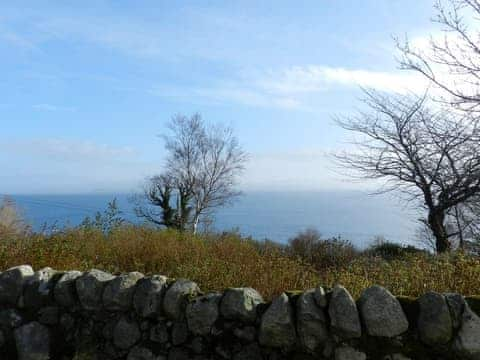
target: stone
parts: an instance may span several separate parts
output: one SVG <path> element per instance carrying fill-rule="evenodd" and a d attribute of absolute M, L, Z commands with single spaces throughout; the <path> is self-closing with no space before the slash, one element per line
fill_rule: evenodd
<path fill-rule="evenodd" d="M 113 342 L 115 346 L 121 349 L 129 349 L 134 345 L 140 340 L 141 334 L 137 323 L 133 320 L 127 319 L 126 317 L 122 317 L 115 326 L 113 333 Z"/>
<path fill-rule="evenodd" d="M 47 267 L 37 271 L 33 275 L 28 278 L 24 286 L 23 296 L 24 302 L 24 306 L 29 309 L 37 310 L 48 304 L 51 299 L 53 299 L 53 295 L 55 284 L 58 279 L 58 272 L 49 267 Z"/>
<path fill-rule="evenodd" d="M 285 349 L 289 349 L 295 344 L 296 336 L 295 325 L 293 315 L 293 310 L 288 297 L 284 292 L 274 300 L 263 315 L 261 319 L 259 334 L 259 340 L 260 344 L 269 347 Z"/>
<path fill-rule="evenodd" d="M 395 353 L 395 354 L 388 355 L 383 358 L 382 360 L 411 360 L 411 359 L 404 355 L 399 353 Z"/>
<path fill-rule="evenodd" d="M 297 313 L 296 311 L 297 319 L 297 332 L 300 344 L 305 351 L 309 353 L 313 353 L 321 346 L 325 343 L 328 338 L 327 320 L 322 308 L 318 306 L 315 300 L 315 290 L 310 290 L 303 293 L 297 300 Z"/>
<path fill-rule="evenodd" d="M 323 308 L 325 308 L 329 305 L 328 304 L 327 294 L 325 290 L 322 286 L 318 286 L 318 287 L 314 289 L 314 298 L 317 305 Z"/>
<path fill-rule="evenodd" d="M 171 333 L 172 339 L 172 343 L 175 347 L 177 345 L 184 344 L 187 340 L 189 335 L 188 330 L 188 328 L 187 324 L 183 321 L 178 321 L 173 324 Z"/>
<path fill-rule="evenodd" d="M 174 347 L 170 349 L 168 356 L 168 360 L 191 360 L 190 354 L 189 354 L 188 350 L 181 348 Z"/>
<path fill-rule="evenodd" d="M 137 283 L 133 299 L 133 305 L 138 315 L 145 318 L 151 317 L 155 317 L 163 313 L 162 305 L 163 301 L 164 291 L 166 287 L 167 277 L 158 275 L 153 275 L 155 276 L 140 279 Z"/>
<path fill-rule="evenodd" d="M 70 308 L 74 307 L 77 303 L 77 295 L 75 283 L 76 279 L 80 277 L 83 273 L 79 271 L 68 271 L 63 274 L 57 282 L 54 289 L 54 297 L 56 302 L 63 307 Z"/>
<path fill-rule="evenodd" d="M 22 265 L 20 266 L 12 267 L 0 274 L 0 304 L 6 304 L 14 306 L 17 305 L 17 302 L 23 293 L 23 288 L 26 282 L 34 273 L 32 267 L 28 265 Z"/>
<path fill-rule="evenodd" d="M 168 342 L 169 340 L 169 336 L 167 328 L 165 324 L 161 323 L 159 323 L 151 328 L 150 330 L 150 334 L 149 339 L 153 342 L 162 344 Z"/>
<path fill-rule="evenodd" d="M 59 320 L 59 308 L 55 306 L 50 306 L 42 308 L 38 312 L 38 321 L 43 324 L 48 325 L 54 325 L 58 324 Z"/>
<path fill-rule="evenodd" d="M 398 300 L 387 290 L 379 286 L 373 286 L 363 291 L 358 302 L 360 313 L 368 335 L 373 336 L 392 338 L 397 336 L 407 331 L 409 326 L 408 321 Z"/>
<path fill-rule="evenodd" d="M 465 300 L 463 296 L 459 294 L 451 293 L 445 293 L 444 296 L 446 301 L 449 308 L 453 328 L 456 330 L 461 326 L 462 315 L 464 311 L 465 307 Z"/>
<path fill-rule="evenodd" d="M 6 309 L 0 311 L 0 328 L 4 328 L 11 329 L 16 328 L 23 324 L 24 320 L 22 316 L 17 310 L 13 309 Z"/>
<path fill-rule="evenodd" d="M 221 294 L 214 293 L 199 297 L 188 303 L 185 311 L 188 327 L 193 334 L 203 336 L 210 334 L 212 327 L 219 317 L 219 305 L 221 298 Z"/>
<path fill-rule="evenodd" d="M 14 332 L 14 337 L 18 356 L 18 360 L 46 360 L 50 359 L 50 337 L 48 328 L 37 322 L 31 322 L 18 328 Z"/>
<path fill-rule="evenodd" d="M 144 277 L 144 275 L 138 272 L 129 272 L 131 273 L 122 274 L 107 283 L 103 292 L 103 304 L 106 309 L 112 311 L 128 311 L 132 305 L 133 296 L 135 291 L 135 286 L 138 280 Z"/>
<path fill-rule="evenodd" d="M 251 344 L 244 347 L 237 353 L 233 356 L 233 360 L 261 360 L 263 359 L 261 351 L 258 345 L 258 344 L 253 343 L 255 344 Z"/>
<path fill-rule="evenodd" d="M 335 360 L 365 360 L 367 359 L 366 354 L 351 347 L 347 346 L 343 346 L 338 348 L 335 350 Z"/>
<path fill-rule="evenodd" d="M 332 331 L 338 336 L 344 339 L 348 339 L 359 338 L 361 335 L 361 325 L 359 316 L 355 302 L 351 295 L 343 286 L 337 285 L 333 289 L 328 309 L 328 311 L 330 318 Z"/>
<path fill-rule="evenodd" d="M 75 318 L 71 315 L 67 313 L 65 313 L 61 315 L 59 322 L 63 330 L 68 331 L 72 330 L 74 328 L 75 324 Z"/>
<path fill-rule="evenodd" d="M 264 302 L 260 294 L 255 290 L 251 288 L 230 288 L 225 291 L 220 307 L 220 311 L 223 317 L 232 320 L 238 320 L 247 323 L 254 323 L 257 316 L 257 306 Z"/>
<path fill-rule="evenodd" d="M 81 304 L 85 310 L 95 311 L 101 310 L 102 306 L 102 301 L 103 291 L 107 283 L 115 278 L 113 275 L 96 269 L 92 269 L 76 279 L 75 283 L 78 296 Z"/>
<path fill-rule="evenodd" d="M 462 317 L 462 324 L 453 343 L 453 349 L 462 359 L 475 360 L 480 360 L 480 317 L 473 312 L 470 307 L 466 304 Z"/>
<path fill-rule="evenodd" d="M 257 335 L 257 331 L 255 327 L 251 326 L 247 326 L 243 328 L 235 328 L 233 332 L 234 336 L 243 341 L 248 343 L 256 341 L 255 340 Z"/>
<path fill-rule="evenodd" d="M 184 307 L 186 303 L 186 298 L 189 296 L 194 296 L 198 294 L 200 290 L 197 284 L 191 281 L 183 279 L 179 279 L 172 284 L 168 289 L 165 294 L 163 301 L 163 309 L 166 315 L 170 318 L 175 320 L 181 318 L 183 314 Z"/>
<path fill-rule="evenodd" d="M 451 340 L 453 331 L 453 326 L 448 305 L 444 296 L 435 292 L 427 292 L 418 299 L 419 307 L 419 314 L 417 322 L 417 326 L 420 339 L 424 344 L 431 346 L 446 344 Z"/>
<path fill-rule="evenodd" d="M 142 347 L 134 347 L 129 353 L 127 357 L 127 360 L 155 360 L 155 356 L 154 355 L 149 349 Z"/>
<path fill-rule="evenodd" d="M 190 347 L 195 354 L 200 354 L 204 352 L 206 348 L 206 344 L 203 338 L 201 337 L 194 337 L 190 343 Z"/>

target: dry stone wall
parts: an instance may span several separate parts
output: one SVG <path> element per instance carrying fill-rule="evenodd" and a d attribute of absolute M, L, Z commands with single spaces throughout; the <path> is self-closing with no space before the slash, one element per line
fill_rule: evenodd
<path fill-rule="evenodd" d="M 250 288 L 230 288 L 221 293 L 203 294 L 195 282 L 183 279 L 174 280 L 160 275 L 148 276 L 135 272 L 115 276 L 95 269 L 86 272 L 72 271 L 62 272 L 47 268 L 34 271 L 28 264 L 9 269 L 0 274 L 0 359 L 40 360 L 55 359 L 116 359 L 139 360 L 227 359 L 240 360 L 322 359 L 351 360 L 381 359 L 386 360 L 428 359 L 480 359 L 480 318 L 473 310 L 474 306 L 461 295 L 430 292 L 417 299 L 396 298 L 384 288 L 377 286 L 367 288 L 356 302 L 342 285 L 329 290 L 320 287 L 299 293 L 283 293 L 267 304 L 258 292 Z"/>

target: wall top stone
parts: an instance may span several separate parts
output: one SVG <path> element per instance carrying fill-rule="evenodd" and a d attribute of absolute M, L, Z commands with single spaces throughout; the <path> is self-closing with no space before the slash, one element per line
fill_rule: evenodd
<path fill-rule="evenodd" d="M 264 301 L 260 294 L 252 288 L 230 288 L 221 293 L 203 294 L 195 282 L 184 279 L 172 280 L 160 275 L 145 276 L 137 272 L 115 275 L 96 269 L 84 272 L 74 270 L 62 272 L 47 268 L 34 272 L 30 266 L 22 265 L 7 270 L 0 274 L 0 353 L 3 359 L 71 359 L 81 346 L 96 359 L 220 359 L 279 359 L 291 359 L 294 355 L 306 359 L 432 359 L 480 359 L 480 319 L 460 294 L 427 293 L 417 300 L 418 313 L 409 315 L 410 325 L 400 302 L 387 290 L 379 286 L 373 286 L 365 290 L 356 303 L 344 287 L 337 285 L 332 290 L 320 286 L 301 293 L 282 293 L 270 303 Z"/>

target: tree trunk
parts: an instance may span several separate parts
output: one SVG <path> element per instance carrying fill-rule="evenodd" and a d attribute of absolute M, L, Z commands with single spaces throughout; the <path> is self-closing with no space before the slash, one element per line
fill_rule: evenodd
<path fill-rule="evenodd" d="M 199 219 L 199 215 L 195 215 L 193 221 L 192 230 L 193 234 L 196 234 L 198 230 Z"/>
<path fill-rule="evenodd" d="M 439 253 L 443 253 L 449 251 L 451 248 L 451 244 L 450 244 L 444 222 L 445 218 L 445 212 L 436 210 L 430 210 L 428 217 L 428 223 L 435 237 L 436 241 L 436 251 Z"/>

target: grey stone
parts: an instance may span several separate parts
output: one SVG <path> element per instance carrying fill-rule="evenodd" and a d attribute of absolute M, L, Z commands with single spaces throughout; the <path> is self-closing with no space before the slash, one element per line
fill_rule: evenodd
<path fill-rule="evenodd" d="M 310 290 L 303 293 L 297 300 L 297 332 L 300 343 L 304 350 L 310 353 L 315 352 L 319 347 L 325 343 L 328 337 L 327 321 L 323 309 L 318 306 L 315 300 L 315 290 Z"/>
<path fill-rule="evenodd" d="M 259 341 L 261 345 L 277 348 L 287 349 L 291 347 L 295 344 L 296 338 L 295 325 L 293 317 L 293 310 L 288 297 L 284 292 L 279 297 L 275 298 L 269 307 L 263 315 L 261 319 L 259 334 Z"/>
<path fill-rule="evenodd" d="M 153 342 L 158 343 L 164 343 L 168 342 L 169 338 L 169 336 L 167 328 L 165 324 L 161 323 L 158 324 L 150 328 L 150 335 L 149 339 Z"/>
<path fill-rule="evenodd" d="M 183 279 L 179 279 L 172 284 L 168 289 L 165 294 L 163 301 L 163 309 L 165 313 L 169 318 L 174 319 L 180 319 L 185 305 L 187 296 L 194 296 L 198 294 L 200 290 L 197 284 L 191 281 Z"/>
<path fill-rule="evenodd" d="M 235 328 L 233 332 L 234 336 L 238 337 L 237 338 L 246 342 L 254 342 L 256 338 L 257 334 L 257 329 L 253 326 L 247 326 L 243 328 Z"/>
<path fill-rule="evenodd" d="M 135 290 L 135 286 L 138 280 L 144 277 L 144 275 L 138 272 L 129 272 L 131 273 L 121 274 L 114 279 L 108 282 L 103 291 L 103 304 L 106 309 L 112 311 L 128 311 L 132 305 L 132 301 Z"/>
<path fill-rule="evenodd" d="M 119 319 L 111 318 L 113 319 L 108 319 L 102 329 L 102 336 L 106 339 L 110 340 L 113 339 L 115 327 L 116 327 L 118 320 Z"/>
<path fill-rule="evenodd" d="M 318 306 L 325 308 L 328 306 L 327 294 L 322 286 L 318 286 L 314 291 L 314 298 Z"/>
<path fill-rule="evenodd" d="M 338 348 L 335 350 L 335 360 L 365 360 L 367 359 L 366 354 L 351 347 L 347 346 L 343 346 Z"/>
<path fill-rule="evenodd" d="M 14 331 L 14 335 L 18 357 L 18 360 L 46 360 L 50 359 L 49 350 L 50 352 L 50 337 L 48 328 L 37 322 L 31 322 L 18 328 Z"/>
<path fill-rule="evenodd" d="M 451 341 L 453 329 L 450 311 L 444 296 L 435 292 L 428 292 L 420 297 L 418 300 L 419 306 L 419 313 L 417 325 L 419 336 L 422 342 L 431 346 L 445 344 Z"/>
<path fill-rule="evenodd" d="M 233 356 L 233 360 L 261 360 L 263 359 L 261 351 L 258 345 L 258 344 L 253 343 L 255 344 L 251 344 L 244 347 L 237 353 Z"/>
<path fill-rule="evenodd" d="M 34 273 L 32 267 L 28 265 L 21 265 L 9 269 L 0 274 L 0 304 L 7 304 L 15 306 L 23 292 L 23 288 L 26 282 Z"/>
<path fill-rule="evenodd" d="M 59 321 L 61 326 L 63 330 L 69 331 L 74 328 L 75 324 L 75 318 L 71 315 L 67 313 L 63 313 L 65 314 L 62 314 Z"/>
<path fill-rule="evenodd" d="M 360 312 L 368 335 L 373 336 L 393 338 L 407 331 L 409 326 L 408 321 L 398 300 L 387 290 L 379 286 L 373 286 L 364 290 L 358 302 Z"/>
<path fill-rule="evenodd" d="M 141 334 L 137 323 L 133 320 L 127 319 L 126 317 L 122 317 L 118 322 L 115 327 L 113 333 L 113 342 L 115 346 L 121 349 L 129 349 L 134 345 L 140 340 Z"/>
<path fill-rule="evenodd" d="M 171 330 L 172 343 L 175 347 L 177 345 L 184 344 L 187 340 L 189 335 L 188 332 L 188 328 L 187 324 L 183 321 L 178 321 L 173 324 L 172 331 Z"/>
<path fill-rule="evenodd" d="M 84 309 L 93 311 L 94 310 L 100 310 L 102 307 L 102 299 L 103 291 L 107 283 L 115 278 L 113 275 L 96 269 L 92 269 L 76 279 L 75 285 L 80 302 Z"/>
<path fill-rule="evenodd" d="M 468 305 L 466 305 L 462 317 L 462 324 L 453 343 L 453 349 L 462 359 L 475 360 L 480 360 L 480 318 L 472 311 Z"/>
<path fill-rule="evenodd" d="M 263 299 L 257 291 L 251 288 L 232 288 L 225 291 L 220 307 L 220 311 L 223 317 L 232 320 L 239 320 L 246 323 L 251 323 L 255 322 L 257 315 L 257 306 L 263 302 Z"/>
<path fill-rule="evenodd" d="M 187 305 L 185 312 L 189 330 L 195 335 L 208 335 L 211 331 L 212 327 L 219 317 L 219 305 L 221 298 L 220 294 L 213 293 L 196 298 Z"/>
<path fill-rule="evenodd" d="M 138 281 L 133 299 L 133 305 L 138 315 L 145 318 L 150 317 L 155 317 L 163 313 L 162 305 L 163 301 L 163 293 L 165 289 L 167 281 L 167 277 L 163 276 L 155 275 L 151 277 L 141 279 Z"/>
<path fill-rule="evenodd" d="M 206 348 L 206 346 L 205 342 L 202 337 L 200 337 L 198 336 L 193 339 L 190 344 L 190 347 L 195 354 L 200 354 L 204 352 Z"/>
<path fill-rule="evenodd" d="M 54 296 L 55 300 L 58 304 L 67 308 L 73 307 L 77 302 L 77 294 L 75 284 L 76 279 L 82 275 L 83 273 L 79 271 L 69 271 L 64 273 L 57 282 L 54 289 Z"/>
<path fill-rule="evenodd" d="M 383 358 L 382 360 L 411 360 L 411 359 L 402 354 L 398 353 L 393 354 L 389 355 L 388 355 Z"/>
<path fill-rule="evenodd" d="M 462 314 L 463 314 L 465 307 L 465 300 L 463 296 L 459 294 L 451 293 L 444 294 L 447 304 L 449 308 L 450 314 L 452 321 L 452 326 L 456 331 L 461 325 Z"/>
<path fill-rule="evenodd" d="M 54 325 L 58 323 L 59 321 L 59 308 L 54 306 L 50 306 L 42 308 L 38 312 L 38 321 L 43 324 L 48 325 Z"/>
<path fill-rule="evenodd" d="M 16 328 L 23 324 L 24 320 L 22 316 L 17 310 L 13 309 L 6 309 L 0 311 L 0 327 L 5 328 L 11 329 Z"/>
<path fill-rule="evenodd" d="M 191 358 L 188 351 L 186 349 L 174 347 L 175 348 L 171 348 L 168 355 L 168 360 L 191 360 Z"/>
<path fill-rule="evenodd" d="M 139 347 L 137 346 L 132 349 L 129 353 L 127 357 L 127 360 L 155 360 L 155 357 L 153 353 L 148 349 L 143 347 Z"/>
<path fill-rule="evenodd" d="M 49 299 L 53 299 L 53 293 L 56 281 L 59 273 L 51 268 L 47 267 L 37 271 L 33 275 L 28 278 L 24 286 L 23 298 L 24 300 L 24 306 L 29 309 L 33 309 L 37 310 L 49 303 Z"/>
<path fill-rule="evenodd" d="M 331 326 L 334 333 L 343 339 L 359 338 L 361 335 L 361 325 L 359 316 L 355 302 L 351 295 L 343 286 L 337 285 L 333 289 L 328 309 L 331 322 Z"/>

